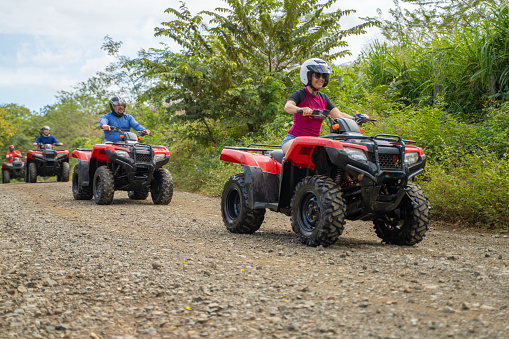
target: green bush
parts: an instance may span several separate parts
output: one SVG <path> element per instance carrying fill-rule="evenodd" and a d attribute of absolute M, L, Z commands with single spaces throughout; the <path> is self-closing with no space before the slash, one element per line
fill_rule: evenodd
<path fill-rule="evenodd" d="M 498 159 L 493 153 L 486 152 L 479 154 L 464 154 L 460 157 L 452 157 L 441 163 L 428 164 L 425 176 L 419 183 L 428 197 L 432 207 L 431 211 L 432 219 L 436 221 L 440 220 L 449 223 L 467 225 L 477 228 L 490 229 L 497 229 L 503 231 L 509 230 L 509 187 L 509 158 Z"/>

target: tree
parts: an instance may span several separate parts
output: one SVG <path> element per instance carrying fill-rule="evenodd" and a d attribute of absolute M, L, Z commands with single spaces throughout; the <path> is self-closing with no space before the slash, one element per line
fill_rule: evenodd
<path fill-rule="evenodd" d="M 440 32 L 451 33 L 459 26 L 464 28 L 471 27 L 480 20 L 486 20 L 489 16 L 490 6 L 502 6 L 507 0 L 400 0 L 393 0 L 395 8 L 389 10 L 393 20 L 383 19 L 381 11 L 378 10 L 379 17 L 375 18 L 365 18 L 371 20 L 379 20 L 382 34 L 388 41 L 409 44 L 416 42 L 428 41 L 433 39 L 435 34 Z M 411 9 L 407 8 L 402 4 L 410 5 Z"/>
<path fill-rule="evenodd" d="M 183 110 L 186 115 L 173 115 L 173 119 L 200 119 L 207 128 L 203 132 L 212 137 L 213 133 L 207 121 L 229 121 L 224 125 L 245 124 L 249 131 L 254 131 L 281 111 L 285 96 L 294 81 L 295 71 L 302 62 L 310 57 L 318 57 L 331 61 L 351 53 L 346 49 L 347 43 L 343 40 L 346 36 L 366 33 L 364 29 L 374 24 L 370 21 L 344 30 L 339 22 L 341 18 L 356 11 L 350 10 L 330 10 L 335 1 L 305 0 L 226 0 L 227 8 L 217 8 L 214 12 L 203 11 L 193 16 L 183 2 L 179 9 L 168 8 L 166 12 L 177 16 L 175 20 L 161 23 L 163 27 L 156 28 L 156 36 L 167 36 L 181 46 L 183 50 L 178 54 L 167 50 L 151 50 L 134 63 L 145 77 L 157 80 L 157 85 L 146 92 L 145 99 L 156 101 L 164 98 L 170 114 Z M 208 24 L 205 17 L 209 18 Z"/>
<path fill-rule="evenodd" d="M 11 105 L 4 105 L 0 106 L 0 147 L 6 144 L 9 140 L 11 136 L 15 134 L 17 128 L 13 123 L 14 116 L 12 108 L 18 108 L 19 106 L 13 104 Z"/>

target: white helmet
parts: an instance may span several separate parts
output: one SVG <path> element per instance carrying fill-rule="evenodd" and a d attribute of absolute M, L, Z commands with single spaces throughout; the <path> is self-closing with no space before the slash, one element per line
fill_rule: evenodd
<path fill-rule="evenodd" d="M 321 59 L 315 58 L 306 60 L 301 66 L 300 71 L 300 79 L 303 85 L 307 86 L 311 84 L 311 78 L 313 73 L 330 74 L 332 73 L 331 69 L 325 61 Z M 326 87 L 329 82 L 329 77 L 326 77 L 324 84 L 322 87 Z"/>

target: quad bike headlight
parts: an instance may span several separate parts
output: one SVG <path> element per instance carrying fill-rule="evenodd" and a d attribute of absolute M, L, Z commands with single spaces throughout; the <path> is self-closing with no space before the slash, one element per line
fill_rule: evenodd
<path fill-rule="evenodd" d="M 43 154 L 39 153 L 33 153 L 32 155 L 35 157 L 39 158 L 43 158 Z"/>
<path fill-rule="evenodd" d="M 118 157 L 129 158 L 129 153 L 127 151 L 119 150 L 115 150 L 115 152 Z"/>
<path fill-rule="evenodd" d="M 356 148 L 350 147 L 344 147 L 344 150 L 348 155 L 351 159 L 358 161 L 367 161 L 367 157 L 364 151 Z"/>
<path fill-rule="evenodd" d="M 405 153 L 405 165 L 411 165 L 415 163 L 419 160 L 419 157 L 418 152 L 408 152 L 410 153 Z"/>
<path fill-rule="evenodd" d="M 155 154 L 154 157 L 155 161 L 159 161 L 164 160 L 164 159 L 166 155 L 163 153 L 157 153 L 159 154 Z"/>

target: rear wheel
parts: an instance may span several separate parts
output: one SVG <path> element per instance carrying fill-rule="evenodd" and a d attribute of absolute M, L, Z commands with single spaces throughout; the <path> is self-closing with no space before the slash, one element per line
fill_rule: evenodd
<path fill-rule="evenodd" d="M 2 172 L 2 182 L 5 183 L 9 183 L 10 181 L 10 174 L 8 170 L 3 169 Z"/>
<path fill-rule="evenodd" d="M 114 178 L 111 170 L 106 166 L 102 166 L 96 169 L 93 181 L 93 193 L 94 199 L 96 204 L 101 205 L 108 205 L 112 203 L 114 195 Z"/>
<path fill-rule="evenodd" d="M 28 182 L 32 183 L 36 183 L 37 181 L 37 167 L 35 162 L 31 162 L 28 167 Z"/>
<path fill-rule="evenodd" d="M 128 195 L 129 199 L 136 200 L 144 200 L 148 197 L 149 193 L 148 189 L 142 189 L 144 190 L 136 191 L 128 191 Z"/>
<path fill-rule="evenodd" d="M 72 180 L 72 189 L 73 195 L 75 200 L 88 200 L 92 199 L 93 195 L 93 191 L 91 186 L 85 186 L 85 187 L 80 185 L 79 170 L 78 166 L 75 166 L 73 171 Z"/>
<path fill-rule="evenodd" d="M 409 246 L 416 244 L 423 240 L 426 232 L 429 228 L 429 203 L 427 198 L 418 185 L 412 184 L 407 185 L 410 189 L 407 194 L 403 199 L 397 209 L 388 213 L 382 217 L 374 220 L 374 228 L 378 237 L 382 239 L 385 243 L 398 245 Z"/>
<path fill-rule="evenodd" d="M 173 195 L 173 182 L 171 174 L 167 169 L 161 168 L 154 172 L 153 178 L 151 184 L 151 196 L 154 204 L 159 205 L 167 205 L 171 202 Z"/>
<path fill-rule="evenodd" d="M 311 176 L 303 179 L 297 186 L 291 202 L 291 216 L 292 228 L 301 242 L 309 246 L 317 246 L 321 245 L 325 247 L 334 244 L 342 233 L 344 229 L 346 207 L 342 197 L 341 191 L 331 178 L 324 176 Z"/>
<path fill-rule="evenodd" d="M 248 207 L 247 193 L 245 187 L 244 174 L 238 174 L 229 178 L 224 187 L 221 198 L 221 209 L 223 221 L 228 230 L 233 233 L 247 234 L 251 234 L 257 231 L 263 222 L 265 214 L 265 209 L 252 209 Z"/>

